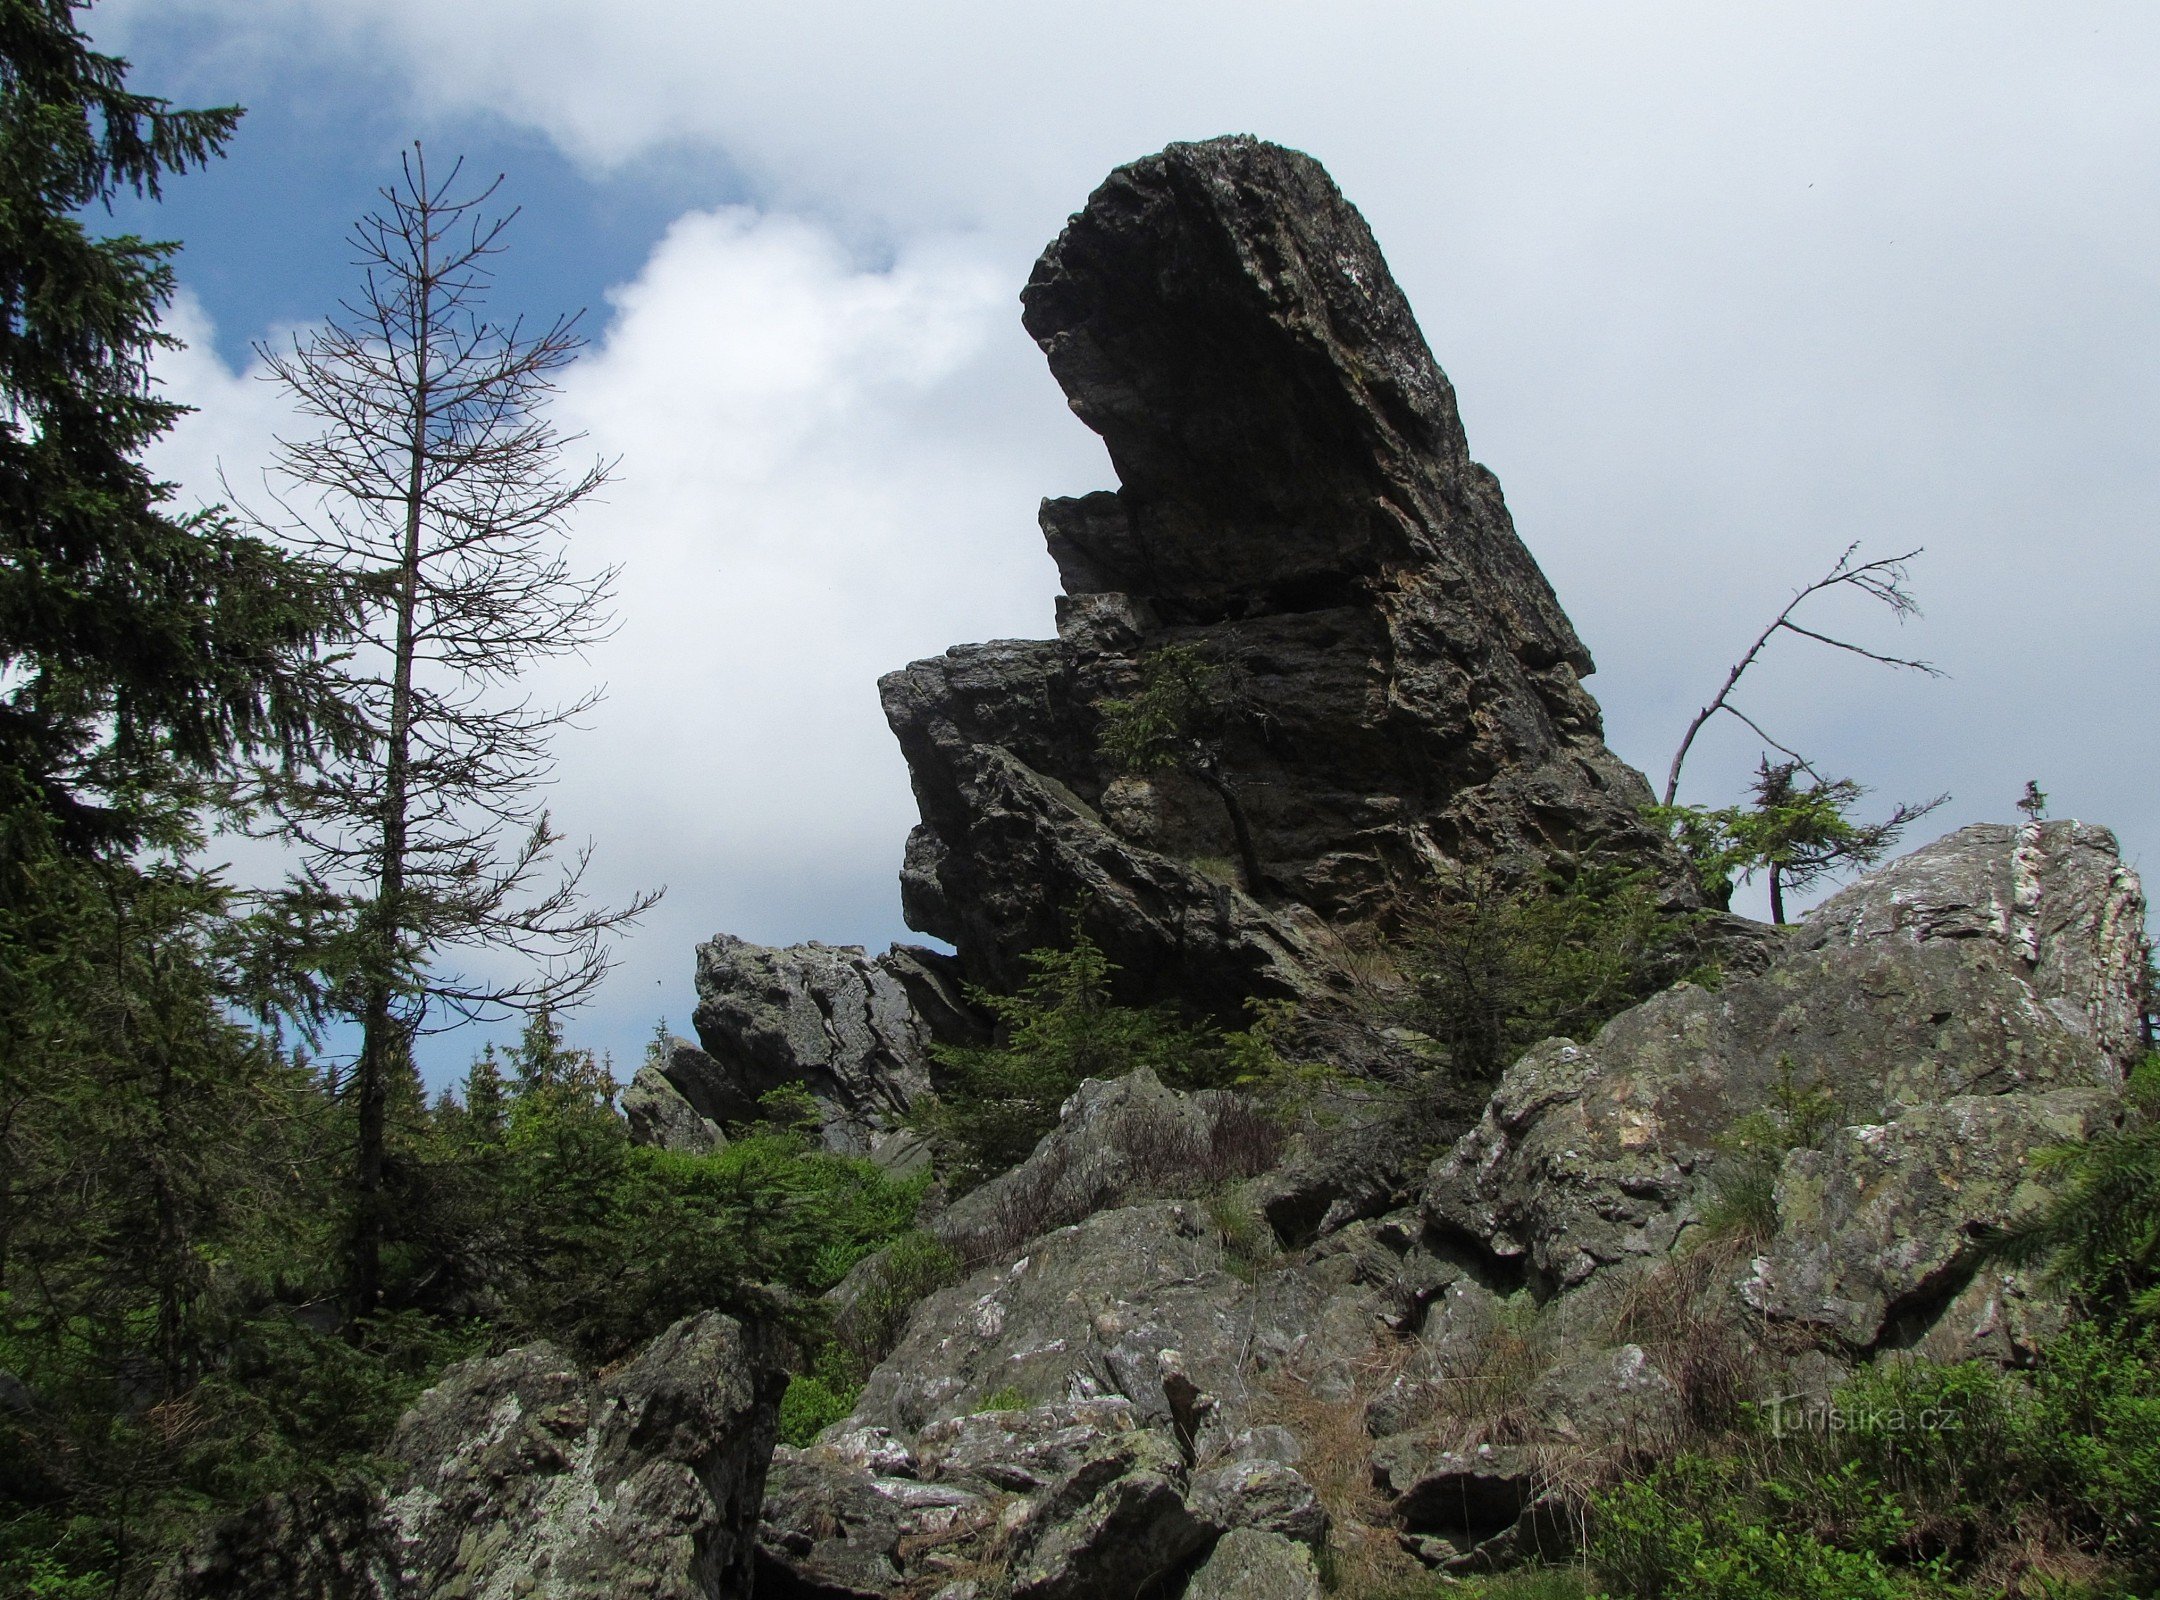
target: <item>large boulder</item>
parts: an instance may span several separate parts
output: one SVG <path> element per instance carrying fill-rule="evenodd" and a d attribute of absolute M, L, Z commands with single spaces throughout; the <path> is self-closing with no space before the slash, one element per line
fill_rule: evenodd
<path fill-rule="evenodd" d="M 861 947 L 810 943 L 782 948 L 764 947 L 722 933 L 697 948 L 695 1024 L 703 1050 L 672 1050 L 659 1069 L 695 1112 L 718 1125 L 759 1115 L 759 1097 L 786 1086 L 804 1090 L 817 1102 L 826 1149 L 902 1162 L 914 1156 L 918 1142 L 902 1128 L 906 1111 L 930 1086 L 932 1038 L 964 1039 L 978 1028 L 962 998 L 949 958 L 916 947 L 898 946 L 873 960 Z"/>
<path fill-rule="evenodd" d="M 1940 1307 L 1979 1266 L 1975 1240 L 2034 1197 L 2020 1170 L 2035 1144 L 2063 1141 L 2106 1115 L 2134 1048 L 2143 894 L 2105 831 L 2064 821 L 2021 830 L 1983 825 L 1961 830 L 1842 892 L 1807 920 L 1766 970 L 1708 990 L 1682 984 L 1615 1018 L 1591 1041 L 1547 1040 L 1508 1069 L 1480 1121 L 1430 1173 L 1423 1204 L 1431 1225 L 1521 1273 L 1542 1293 L 1572 1290 L 1619 1265 L 1635 1270 L 1662 1260 L 1701 1218 L 1709 1174 L 1740 1120 L 1798 1097 L 1816 1108 L 1829 1149 L 1792 1152 L 1782 1189 L 1790 1219 L 1780 1259 L 1836 1247 L 1845 1264 L 1809 1272 L 1823 1298 L 1830 1282 L 1876 1282 L 1847 1315 L 1810 1317 L 1864 1348 L 1878 1341 L 1889 1312 L 1908 1302 Z M 1888 1168 L 1903 1200 L 1841 1198 Z M 1809 1290 L 1762 1289 L 1762 1304 L 1790 1307 Z M 1849 1258 L 1865 1248 L 1881 1257 L 1874 1269 Z M 1796 1286 L 1797 1265 L 1769 1277 Z"/>
<path fill-rule="evenodd" d="M 1241 136 L 1179 146 L 1115 171 L 1045 253 L 1023 295 L 1024 318 L 1078 416 L 1103 436 L 1121 488 L 1044 505 L 1041 522 L 1063 583 L 1058 640 L 966 646 L 889 676 L 880 687 L 923 811 L 903 868 L 903 909 L 912 925 L 954 943 L 971 979 L 1010 989 L 1029 950 L 1063 941 L 1074 904 L 1137 998 L 1168 997 L 1230 1016 L 1255 992 L 1320 1002 L 1341 988 L 1341 927 L 1381 916 L 1399 889 L 1447 862 L 1603 854 L 1660 868 L 1677 903 L 1694 895 L 1668 844 L 1639 818 L 1648 787 L 1603 745 L 1598 708 L 1582 685 L 1592 661 L 1512 526 L 1496 480 L 1471 460 L 1454 397 L 1364 221 L 1309 156 Z M 1098 753 L 1099 701 L 1134 691 L 1150 653 L 1169 644 L 1199 649 L 1222 670 L 1223 722 L 1201 767 L 1125 776 Z M 1242 870 L 1241 810 L 1259 875 Z"/>
<path fill-rule="evenodd" d="M 752 1590 L 754 1538 L 784 1379 L 777 1348 L 733 1319 L 710 1311 L 674 1325 L 624 1365 L 597 1381 L 555 1348 L 541 1343 L 454 1367 L 403 1416 L 384 1454 L 391 1470 L 379 1491 L 356 1486 L 276 1499 L 223 1525 L 164 1575 L 159 1593 L 166 1600 L 418 1600 L 440 1595 L 543 1593 L 561 1600 L 606 1600 L 630 1592 L 663 1600 L 744 1600 Z"/>

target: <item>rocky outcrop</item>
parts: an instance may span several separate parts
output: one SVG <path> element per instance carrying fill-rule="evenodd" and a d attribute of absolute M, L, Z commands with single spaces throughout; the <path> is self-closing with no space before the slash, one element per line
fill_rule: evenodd
<path fill-rule="evenodd" d="M 674 1325 L 621 1368 L 596 1381 L 551 1345 L 530 1346 L 455 1367 L 404 1416 L 384 1454 L 392 1469 L 380 1491 L 356 1486 L 276 1499 L 224 1526 L 164 1576 L 163 1600 L 421 1600 L 444 1595 L 546 1594 L 564 1600 L 608 1600 L 629 1592 L 666 1600 L 743 1600 L 753 1583 L 753 1533 L 764 1490 L 783 1378 L 775 1349 L 731 1318 L 709 1312 Z"/>
<path fill-rule="evenodd" d="M 951 959 L 917 947 L 898 946 L 873 960 L 860 947 L 817 944 L 765 948 L 722 933 L 697 949 L 695 1024 L 703 1049 L 677 1044 L 641 1073 L 625 1106 L 644 1141 L 691 1148 L 731 1125 L 766 1116 L 759 1097 L 785 1086 L 807 1091 L 819 1106 L 825 1148 L 903 1165 L 920 1158 L 920 1142 L 901 1127 L 908 1106 L 929 1087 L 932 1038 L 960 1041 L 979 1035 L 980 1026 L 964 1002 Z"/>
<path fill-rule="evenodd" d="M 1579 1524 L 1579 1486 L 1673 1449 L 1691 1422 L 1746 1401 L 1822 1397 L 1856 1364 L 1905 1352 L 2022 1363 L 2064 1314 L 2043 1281 L 1990 1263 L 1987 1240 L 2046 1197 L 2036 1150 L 2085 1137 L 2120 1114 L 2122 1065 L 2135 1048 L 2142 894 L 2103 830 L 2056 824 L 1963 829 L 1853 886 L 1775 942 L 1773 959 L 1710 990 L 1683 984 L 1614 1019 L 1594 1039 L 1545 1041 L 1510 1068 L 1470 1132 L 1425 1154 L 1423 1189 L 1403 1178 L 1410 1117 L 1301 1133 L 1257 1176 L 1204 1169 L 1205 1131 L 1238 1096 L 1176 1094 L 1148 1075 L 1084 1085 L 1031 1159 L 933 1222 L 974 1270 L 918 1305 L 848 1419 L 790 1464 L 785 1517 L 769 1512 L 764 1547 L 782 1593 L 911 1595 L 963 1574 L 978 1597 L 1123 1591 L 1143 1566 L 1163 1594 L 1305 1593 L 1307 1548 L 1380 1541 L 1406 1566 L 1472 1573 L 1567 1550 Z M 1739 1159 L 1765 1163 L 1766 1214 L 1721 1217 L 1722 1183 Z M 1306 1464 L 1363 1458 L 1369 1492 L 1323 1500 Z M 838 1528 L 824 1544 L 790 1550 L 783 1525 Z"/>
<path fill-rule="evenodd" d="M 1453 396 L 1363 220 L 1311 158 L 1248 137 L 1172 147 L 1113 174 L 1043 256 L 1023 296 L 1024 318 L 1079 417 L 1103 436 L 1121 487 L 1043 506 L 1042 527 L 1060 571 L 1059 640 L 966 646 L 889 676 L 881 688 L 923 811 L 901 879 L 909 924 L 953 942 L 973 979 L 1010 988 L 1026 951 L 1062 941 L 1075 902 L 1138 998 L 1171 997 L 1230 1015 L 1254 992 L 1322 1000 L 1332 988 L 1341 927 L 1385 915 L 1394 896 L 1444 862 L 1605 854 L 1671 868 L 1668 849 L 1637 817 L 1648 788 L 1603 746 L 1598 709 L 1582 684 L 1592 662 L 1511 523 L 1496 480 L 1471 460 Z M 1202 755 L 1137 777 L 1116 772 L 1096 749 L 1102 699 L 1133 693 L 1152 651 L 1187 646 L 1215 664 L 1221 706 Z M 1241 822 L 1259 872 L 1242 872 Z"/>
<path fill-rule="evenodd" d="M 1432 1171 L 1423 1204 L 1432 1226 L 1528 1273 L 1543 1294 L 1573 1290 L 1616 1267 L 1633 1270 L 1663 1259 L 1702 1217 L 1707 1183 L 1723 1142 L 1742 1118 L 1801 1096 L 1831 1146 L 1791 1151 L 1779 1183 L 1818 1248 L 1868 1250 L 1868 1233 L 1836 1197 L 1854 1184 L 1914 1169 L 1960 1193 L 1937 1216 L 1920 1190 L 1896 1207 L 1883 1193 L 1870 1200 L 1874 1248 L 1896 1246 L 1906 1283 L 1880 1285 L 1884 1307 L 1971 1270 L 1974 1248 L 1940 1236 L 1946 1227 L 1976 1235 L 2007 1220 L 2021 1197 L 2023 1155 L 2035 1144 L 2060 1142 L 2108 1111 L 2132 1050 L 2141 949 L 2122 930 L 2142 928 L 2142 894 L 2106 833 L 2071 822 L 2018 830 L 1984 825 L 1960 831 L 1839 894 L 1808 919 L 1770 968 L 1709 991 L 1683 984 L 1614 1019 L 1593 1042 L 1546 1041 L 1506 1072 L 1479 1125 Z M 1840 1327 L 1862 1349 L 1882 1335 L 1882 1319 L 1854 1309 Z M 1976 1140 L 1969 1159 L 2002 1168 L 1972 1192 L 1951 1167 Z M 1850 1286 L 1869 1274 L 1857 1267 L 1832 1275 Z"/>

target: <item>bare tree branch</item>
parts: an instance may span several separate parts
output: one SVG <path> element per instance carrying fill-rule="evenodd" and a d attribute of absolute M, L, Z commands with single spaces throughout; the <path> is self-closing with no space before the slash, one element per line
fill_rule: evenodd
<path fill-rule="evenodd" d="M 1941 676 L 1941 671 L 1926 661 L 1891 656 L 1794 622 L 1795 613 L 1813 596 L 1843 587 L 1884 604 L 1899 622 L 1921 613 L 1910 591 L 1907 563 L 1923 552 L 1919 547 L 1897 556 L 1856 563 L 1857 541 L 1847 546 L 1826 574 L 1798 590 L 1730 668 L 1717 694 L 1690 720 L 1672 760 L 1662 798 L 1665 805 L 1674 805 L 1684 762 L 1699 732 L 1719 713 L 1733 715 L 1815 777 L 1815 769 L 1789 747 L 1771 738 L 1761 727 L 1731 704 L 1731 694 L 1779 632 L 1791 633 L 1890 666 Z"/>

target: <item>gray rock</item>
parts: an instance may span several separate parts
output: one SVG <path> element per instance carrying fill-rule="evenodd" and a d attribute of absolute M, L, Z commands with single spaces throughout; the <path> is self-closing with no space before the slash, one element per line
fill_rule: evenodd
<path fill-rule="evenodd" d="M 758 1096 L 788 1085 L 806 1089 L 820 1105 L 825 1147 L 841 1153 L 870 1155 L 901 1134 L 899 1125 L 912 1101 L 928 1089 L 931 1028 L 922 1008 L 952 1010 L 947 1027 L 959 1027 L 962 1008 L 941 956 L 900 946 L 873 960 L 859 947 L 813 943 L 778 949 L 754 945 L 723 933 L 698 948 L 694 1021 L 710 1066 L 698 1071 L 711 1085 L 702 1095 L 677 1081 L 691 1105 L 724 1126 L 730 1119 L 706 1107 L 723 1100 L 757 1115 Z"/>
<path fill-rule="evenodd" d="M 152 1600 L 402 1600 L 411 1592 L 402 1586 L 393 1537 L 381 1519 L 377 1497 L 361 1484 L 344 1484 L 331 1489 L 273 1495 L 242 1512 L 222 1520 L 160 1573 L 151 1586 Z"/>
<path fill-rule="evenodd" d="M 1419 1550 L 1421 1556 L 1458 1572 L 1511 1565 L 1530 1556 L 1565 1551 L 1571 1531 L 1553 1488 L 1552 1450 L 1536 1446 L 1483 1444 L 1468 1450 L 1437 1448 L 1429 1436 L 1412 1434 L 1382 1439 L 1372 1448 L 1374 1483 L 1393 1498 L 1393 1514 L 1406 1533 L 1439 1542 Z"/>
<path fill-rule="evenodd" d="M 806 1450 L 776 1449 L 757 1533 L 759 1592 L 877 1600 L 909 1592 L 922 1569 L 916 1558 L 929 1549 L 965 1547 L 995 1528 L 996 1505 L 964 1487 L 921 1482 L 910 1476 L 884 1476 L 819 1445 Z"/>
<path fill-rule="evenodd" d="M 1245 1426 L 1254 1378 L 1273 1370 L 1309 1371 L 1341 1358 L 1323 1336 L 1346 1319 L 1330 1304 L 1363 1304 L 1364 1349 L 1369 1349 L 1378 1297 L 1370 1288 L 1287 1272 L 1259 1275 L 1250 1284 L 1228 1270 L 1201 1207 L 1181 1202 L 1154 1202 L 1106 1211 L 1036 1239 L 1021 1256 L 929 1296 L 912 1312 L 900 1343 L 870 1376 L 852 1423 L 915 1438 L 936 1423 L 973 1414 L 993 1395 L 1014 1390 L 1034 1407 L 1062 1401 L 1122 1397 L 1140 1427 L 1175 1430 L 1184 1407 L 1195 1450 L 1205 1457 Z"/>
<path fill-rule="evenodd" d="M 1839 1124 L 1876 1126 L 1948 1101 L 2067 1088 L 2114 1092 L 2121 1072 L 2084 996 L 2129 985 L 2135 965 L 2119 924 L 2142 925 L 2142 897 L 2101 831 L 2054 823 L 2037 834 L 2046 865 L 2027 871 L 2018 918 L 1928 898 L 1913 885 L 2011 883 L 2036 842 L 2009 829 L 1968 828 L 1846 890 L 1763 972 L 1730 980 L 1715 994 L 1683 984 L 1613 1019 L 1593 1042 L 1545 1041 L 1509 1069 L 1477 1126 L 1431 1169 L 1422 1205 L 1434 1227 L 1519 1267 L 1547 1290 L 1571 1290 L 1607 1268 L 1662 1260 L 1696 1216 L 1695 1195 L 1722 1137 L 1742 1116 L 1767 1109 L 1783 1084 L 1825 1095 Z M 2032 927 L 2053 930 L 2036 945 L 2025 936 Z"/>
<path fill-rule="evenodd" d="M 1291 996 L 1319 1010 L 1351 989 L 1328 926 L 1373 919 L 1407 878 L 1447 860 L 1605 854 L 1654 864 L 1681 905 L 1696 893 L 1668 844 L 1638 817 L 1648 786 L 1603 746 L 1597 706 L 1581 685 L 1592 662 L 1512 526 L 1496 481 L 1471 460 L 1453 396 L 1364 222 L 1311 158 L 1246 137 L 1179 145 L 1114 172 L 1045 253 L 1023 295 L 1024 319 L 1078 416 L 1103 436 L 1121 488 L 1043 505 L 1041 524 L 1064 588 L 1059 640 L 966 646 L 888 676 L 880 688 L 923 812 L 901 875 L 908 922 L 955 944 L 971 979 L 1010 990 L 1028 951 L 1065 940 L 1067 909 L 1084 898 L 1086 927 L 1117 963 L 1130 998 L 1172 998 L 1234 1019 L 1252 993 Z M 1217 862 L 1238 855 L 1229 806 L 1189 774 L 1123 781 L 1096 754 L 1097 701 L 1135 687 L 1146 652 L 1166 644 L 1199 645 L 1233 666 L 1245 688 L 1220 748 L 1219 772 L 1246 812 L 1262 880 L 1240 885 Z"/>
<path fill-rule="evenodd" d="M 1133 1405 L 1121 1396 L 1105 1396 L 1013 1410 L 991 1410 L 948 1419 L 925 1426 L 920 1435 L 920 1470 L 924 1476 L 940 1481 L 980 1484 L 991 1490 L 1026 1494 L 1045 1489 L 1076 1469 L 1085 1458 L 1139 1425 Z"/>
<path fill-rule="evenodd" d="M 545 1593 L 566 1600 L 601 1600 L 632 1592 L 667 1600 L 702 1600 L 749 1593 L 756 1524 L 784 1379 L 776 1349 L 729 1317 L 707 1312 L 674 1325 L 624 1366 L 597 1382 L 552 1347 L 540 1344 L 456 1366 L 402 1418 L 385 1452 L 392 1471 L 379 1495 L 355 1487 L 276 1499 L 222 1526 L 163 1575 L 158 1593 L 167 1599 L 423 1600 L 436 1595 Z"/>
<path fill-rule="evenodd" d="M 1187 1500 L 1194 1514 L 1221 1533 L 1241 1529 L 1263 1530 L 1319 1549 L 1325 1545 L 1329 1519 L 1311 1484 L 1293 1466 L 1267 1458 L 1230 1459 L 1195 1474 Z"/>
<path fill-rule="evenodd" d="M 1178 1452 L 1159 1432 L 1133 1431 L 1104 1447 L 1053 1488 L 1015 1535 L 1011 1589 L 1013 1600 L 1092 1600 L 1111 1595 L 1137 1595 L 1162 1585 L 1209 1542 L 1208 1528 L 1186 1508 L 1183 1493 L 1186 1469 Z"/>
<path fill-rule="evenodd" d="M 2046 1193 L 2030 1167 L 2033 1153 L 2048 1146 L 2081 1142 L 2114 1120 L 2118 1100 L 2105 1090 L 2063 1089 L 2041 1094 L 1959 1098 L 1915 1110 L 1890 1123 L 1838 1129 L 1822 1150 L 1796 1150 L 1787 1155 L 1778 1183 L 1779 1229 L 1740 1287 L 1746 1303 L 1772 1320 L 1814 1327 L 1857 1349 L 1913 1343 L 1931 1328 L 1972 1281 L 1987 1238 L 2042 1203 Z M 1971 1328 L 1969 1342 L 1985 1346 L 1985 1328 L 2001 1320 L 1980 1306 L 1960 1306 L 1956 1316 Z"/>
<path fill-rule="evenodd" d="M 717 1123 L 699 1114 L 664 1072 L 649 1064 L 641 1066 L 623 1092 L 620 1103 L 633 1143 L 691 1154 L 705 1154 L 725 1146 L 726 1137 Z"/>
<path fill-rule="evenodd" d="M 1671 1379 L 1654 1364 L 1640 1345 L 1629 1343 L 1609 1349 L 1569 1353 L 1532 1382 L 1525 1401 L 1533 1428 L 1551 1437 L 1594 1448 L 1654 1452 L 1667 1449 L 1682 1424 L 1682 1397 Z"/>
<path fill-rule="evenodd" d="M 1317 1566 L 1311 1548 L 1284 1536 L 1256 1529 L 1238 1529 L 1221 1539 L 1186 1589 L 1186 1600 L 1320 1600 L 1321 1590 Z"/>
<path fill-rule="evenodd" d="M 1826 901 L 1807 916 L 1798 937 L 1803 948 L 1884 940 L 1976 940 L 2003 946 L 2014 956 L 2033 991 L 2067 1024 L 2090 1037 L 2119 1069 L 2127 1071 L 2144 1052 L 2139 1004 L 2145 901 L 2136 875 L 2122 862 L 2114 836 L 2105 829 L 2067 820 L 2015 827 L 1972 825 L 1920 849 Z"/>
<path fill-rule="evenodd" d="M 1060 1120 L 1025 1161 L 950 1204 L 930 1226 L 965 1263 L 976 1264 L 1010 1256 L 1036 1238 L 1104 1210 L 1144 1200 L 1195 1195 L 1265 1170 L 1280 1151 L 1283 1137 L 1263 1113 L 1244 1097 L 1215 1090 L 1189 1096 L 1166 1087 L 1145 1066 L 1115 1080 L 1086 1079 L 1061 1110 Z"/>

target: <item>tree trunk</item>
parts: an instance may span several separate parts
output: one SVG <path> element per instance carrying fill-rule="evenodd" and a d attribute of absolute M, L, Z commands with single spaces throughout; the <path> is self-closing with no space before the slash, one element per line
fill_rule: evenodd
<path fill-rule="evenodd" d="M 1784 908 L 1783 885 L 1780 866 L 1773 862 L 1769 867 L 1768 882 L 1771 916 L 1773 924 L 1784 925 L 1786 921 Z"/>
<path fill-rule="evenodd" d="M 390 1074 L 404 1064 L 406 1039 L 394 1007 L 397 964 L 405 918 L 402 904 L 407 846 L 414 639 L 430 408 L 430 322 L 434 289 L 424 245 L 414 315 L 416 357 L 412 388 L 404 538 L 396 597 L 397 613 L 382 809 L 380 877 L 366 959 L 370 963 L 358 1074 L 357 1139 L 350 1309 L 355 1325 L 379 1308 L 382 1296 L 381 1249 L 385 1226 L 383 1197 Z"/>
<path fill-rule="evenodd" d="M 1231 825 L 1238 857 L 1241 886 L 1246 893 L 1256 898 L 1260 895 L 1264 878 L 1244 807 L 1234 788 L 1221 773 L 1212 757 L 1197 763 L 1197 773 L 1222 801 Z"/>

